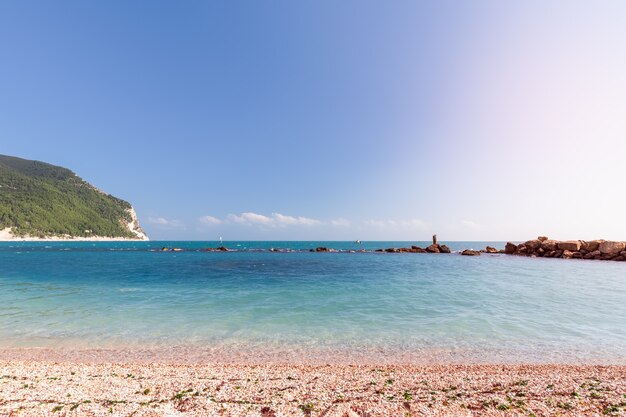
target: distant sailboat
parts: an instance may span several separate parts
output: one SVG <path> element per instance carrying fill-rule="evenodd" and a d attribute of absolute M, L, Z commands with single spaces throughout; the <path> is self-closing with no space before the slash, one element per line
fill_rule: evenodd
<path fill-rule="evenodd" d="M 357 239 L 357 241 L 356 239 L 354 243 L 359 244 L 363 243 L 361 241 Z"/>

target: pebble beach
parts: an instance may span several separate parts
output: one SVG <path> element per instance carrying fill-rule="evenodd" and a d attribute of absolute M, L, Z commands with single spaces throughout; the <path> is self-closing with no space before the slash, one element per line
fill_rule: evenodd
<path fill-rule="evenodd" d="M 0 362 L 0 416 L 13 416 L 310 416 L 499 416 L 504 415 L 535 416 L 626 415 L 626 366 L 536 365 L 400 365 L 352 364 L 315 365 L 280 363 L 250 364 L 202 363 L 126 363 L 99 361 L 92 355 L 87 363 L 73 360 L 47 361 L 42 359 L 11 361 L 4 354 Z"/>

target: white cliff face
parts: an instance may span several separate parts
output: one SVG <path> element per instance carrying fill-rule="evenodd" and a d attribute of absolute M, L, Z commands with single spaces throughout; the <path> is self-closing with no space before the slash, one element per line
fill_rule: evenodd
<path fill-rule="evenodd" d="M 131 221 L 127 225 L 128 230 L 132 233 L 136 235 L 138 240 L 148 241 L 150 237 L 148 237 L 140 226 L 138 220 L 136 213 L 133 207 L 127 210 L 131 217 Z"/>

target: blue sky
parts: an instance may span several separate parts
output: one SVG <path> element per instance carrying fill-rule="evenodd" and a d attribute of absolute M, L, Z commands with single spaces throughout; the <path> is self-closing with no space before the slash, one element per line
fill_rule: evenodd
<path fill-rule="evenodd" d="M 447 240 L 523 240 L 543 233 L 558 238 L 626 238 L 624 182 L 626 178 L 626 3 L 618 1 L 479 1 L 405 2 L 331 1 L 203 2 L 8 1 L 0 3 L 0 153 L 67 166 L 101 189 L 132 202 L 152 239 L 342 239 L 426 240 L 434 233 Z"/>

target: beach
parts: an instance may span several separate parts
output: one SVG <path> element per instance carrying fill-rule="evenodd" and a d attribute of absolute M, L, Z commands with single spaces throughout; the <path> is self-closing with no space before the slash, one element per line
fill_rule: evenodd
<path fill-rule="evenodd" d="M 291 363 L 238 364 L 234 363 L 167 363 L 138 361 L 112 362 L 91 352 L 84 360 L 64 360 L 24 359 L 29 353 L 18 355 L 21 360 L 8 360 L 4 352 L 0 361 L 0 416 L 39 416 L 43 415 L 76 416 L 299 416 L 419 416 L 520 415 L 533 416 L 624 415 L 626 411 L 626 366 L 522 365 L 379 365 L 375 363 L 318 365 Z"/>
<path fill-rule="evenodd" d="M 6 242 L 0 246 L 0 416 L 317 416 L 526 415 L 625 415 L 626 406 L 626 336 L 622 318 L 626 313 L 622 263 L 533 258 L 495 254 L 471 257 L 454 254 L 386 253 L 350 253 L 353 242 L 230 242 L 233 252 L 204 252 L 210 242 Z M 389 246 L 406 247 L 404 242 L 367 242 L 364 249 Z M 320 253 L 308 251 L 319 246 L 336 247 L 344 252 Z M 503 247 L 503 242 L 478 242 L 474 247 Z M 468 246 L 467 242 L 449 242 L 453 252 Z M 163 246 L 184 248 L 182 252 L 162 252 Z M 280 253 L 262 249 L 286 248 Z"/>

